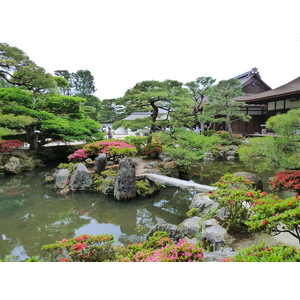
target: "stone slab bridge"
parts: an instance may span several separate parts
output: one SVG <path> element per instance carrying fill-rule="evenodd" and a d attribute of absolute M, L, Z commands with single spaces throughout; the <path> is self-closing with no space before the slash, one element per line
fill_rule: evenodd
<path fill-rule="evenodd" d="M 208 192 L 218 189 L 215 187 L 210 186 L 206 185 L 203 185 L 196 183 L 192 181 L 183 180 L 162 175 L 150 173 L 145 173 L 140 175 L 139 176 L 138 174 L 137 179 L 146 178 L 152 181 L 165 185 L 178 187 L 182 189 L 189 189 L 196 190 L 202 192 Z"/>

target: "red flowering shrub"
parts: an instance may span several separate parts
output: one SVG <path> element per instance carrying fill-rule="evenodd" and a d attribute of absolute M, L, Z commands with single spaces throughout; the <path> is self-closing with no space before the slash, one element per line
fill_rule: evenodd
<path fill-rule="evenodd" d="M 4 153 L 6 152 L 13 153 L 13 151 L 23 145 L 23 142 L 22 142 L 18 140 L 8 140 L 6 141 L 0 141 L 0 152 Z"/>
<path fill-rule="evenodd" d="M 268 194 L 262 196 L 258 199 L 255 199 L 252 208 L 252 213 L 250 219 L 247 221 L 245 223 L 251 231 L 262 231 L 272 235 L 276 235 L 282 232 L 287 232 L 300 241 L 300 200 L 299 196 L 289 198 L 285 199 L 281 199 L 276 195 Z"/>
<path fill-rule="evenodd" d="M 260 244 L 252 246 L 244 249 L 240 249 L 237 254 L 233 257 L 224 258 L 222 261 L 225 262 L 300 262 L 300 251 L 294 247 L 286 246 L 283 245 L 270 247 L 266 247 L 264 242 Z"/>
<path fill-rule="evenodd" d="M 123 141 L 106 141 L 104 142 L 95 142 L 84 146 L 83 149 L 79 149 L 69 156 L 69 160 L 71 161 L 76 160 L 82 160 L 88 157 L 93 156 L 97 156 L 102 153 L 105 153 L 109 159 L 114 160 L 112 161 L 117 161 L 126 156 L 129 157 L 135 155 L 137 151 L 135 147 Z"/>
<path fill-rule="evenodd" d="M 149 158 L 158 158 L 158 156 L 162 153 L 163 149 L 163 147 L 161 143 L 155 142 L 154 143 L 150 143 L 146 146 L 142 148 L 142 155 L 144 155 L 148 157 Z"/>
<path fill-rule="evenodd" d="M 243 176 L 237 176 L 228 173 L 221 177 L 219 181 L 213 184 L 218 189 L 211 192 L 208 196 L 215 201 L 219 203 L 221 207 L 225 207 L 227 214 L 227 218 L 224 222 L 224 226 L 230 229 L 238 228 L 241 229 L 245 229 L 245 221 L 249 219 L 251 212 L 250 208 L 251 208 L 256 198 L 259 198 L 264 195 L 261 191 L 253 190 L 253 182 L 249 180 Z"/>
<path fill-rule="evenodd" d="M 114 240 L 112 235 L 102 235 L 92 236 L 84 234 L 75 238 L 68 239 L 64 239 L 53 244 L 43 246 L 42 249 L 47 250 L 49 254 L 50 261 L 71 262 L 90 262 L 115 261 L 115 254 L 111 246 Z"/>
<path fill-rule="evenodd" d="M 293 191 L 297 193 L 298 195 L 300 192 L 300 171 L 284 171 L 276 174 L 270 182 L 271 188 L 274 191 Z"/>

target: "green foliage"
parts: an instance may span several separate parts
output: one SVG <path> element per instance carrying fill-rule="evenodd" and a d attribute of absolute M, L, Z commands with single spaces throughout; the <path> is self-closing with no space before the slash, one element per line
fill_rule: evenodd
<path fill-rule="evenodd" d="M 194 217 L 195 216 L 199 216 L 199 208 L 193 208 L 189 210 L 186 214 L 188 218 Z"/>
<path fill-rule="evenodd" d="M 296 135 L 296 140 L 300 141 L 297 135 L 300 133 L 296 131 L 299 130 L 300 126 L 300 110 L 299 108 L 297 109 L 293 109 L 284 114 L 279 114 L 275 116 L 270 117 L 267 121 L 266 124 L 266 128 L 275 132 L 280 135 L 288 136 L 293 137 Z"/>
<path fill-rule="evenodd" d="M 264 242 L 258 245 L 254 245 L 248 248 L 244 249 L 239 249 L 238 254 L 231 258 L 226 258 L 222 260 L 225 262 L 300 262 L 300 251 L 294 247 L 286 246 L 282 245 L 280 246 L 266 247 Z"/>
<path fill-rule="evenodd" d="M 35 122 L 35 121 L 36 120 L 29 116 L 16 116 L 13 114 L 0 114 L 0 126 L 8 127 L 11 129 L 20 129 L 30 125 Z"/>
<path fill-rule="evenodd" d="M 136 183 L 137 194 L 140 196 L 147 196 L 151 195 L 156 191 L 159 189 L 159 184 L 153 183 L 146 179 L 140 179 L 142 180 L 137 180 Z"/>
<path fill-rule="evenodd" d="M 240 119 L 244 121 L 249 121 L 251 117 L 241 112 L 241 107 L 245 105 L 244 103 L 236 101 L 235 98 L 242 95 L 242 86 L 239 80 L 235 79 L 226 80 L 221 81 L 216 85 L 210 88 L 208 97 L 209 101 L 209 105 L 204 106 L 204 109 L 200 119 L 205 122 L 209 122 L 220 123 L 225 122 L 227 129 L 230 134 L 231 139 L 235 139 L 231 127 L 232 119 Z"/>
<path fill-rule="evenodd" d="M 253 138 L 249 139 L 249 144 L 241 147 L 238 152 L 241 160 L 247 165 L 258 171 L 280 169 L 300 169 L 300 153 L 299 124 L 300 109 L 294 109 L 285 114 L 276 115 L 268 119 L 266 124 L 267 128 L 274 131 L 279 136 L 275 137 Z"/>
<path fill-rule="evenodd" d="M 194 81 L 192 81 L 185 84 L 188 88 L 190 93 L 190 97 L 192 98 L 193 102 L 193 110 L 192 108 L 193 114 L 195 119 L 193 124 L 195 124 L 199 123 L 199 116 L 202 112 L 202 108 L 204 97 L 208 94 L 209 88 L 213 85 L 216 80 L 210 77 L 199 77 Z"/>
<path fill-rule="evenodd" d="M 126 106 L 127 111 L 146 111 L 151 112 L 150 119 L 143 119 L 139 121 L 143 123 L 142 128 L 146 126 L 150 128 L 151 134 L 157 126 L 159 121 L 158 122 L 159 113 L 159 109 L 163 109 L 167 112 L 173 111 L 173 112 L 177 110 L 176 105 L 183 106 L 185 101 L 190 102 L 191 100 L 189 96 L 188 90 L 184 88 L 182 83 L 174 80 L 166 80 L 162 82 L 153 80 L 154 81 L 145 81 L 138 83 L 131 89 L 129 89 L 121 100 L 123 105 Z M 138 121 L 129 121 L 126 123 L 135 123 Z"/>
<path fill-rule="evenodd" d="M 53 244 L 46 245 L 41 248 L 45 250 L 49 253 L 48 260 L 55 262 L 96 262 L 115 261 L 115 253 L 112 247 L 114 240 L 113 236 L 106 234 L 93 236 L 84 234 L 84 235 L 69 239 L 64 239 Z"/>
<path fill-rule="evenodd" d="M 203 134 L 205 136 L 210 136 L 214 135 L 217 131 L 213 129 L 211 129 L 209 130 L 204 131 L 200 134 Z"/>
<path fill-rule="evenodd" d="M 300 144 L 293 142 L 285 137 L 279 137 L 275 138 L 270 136 L 266 137 L 248 139 L 248 144 L 241 146 L 238 150 L 238 154 L 240 159 L 244 164 L 257 171 L 270 170 L 275 170 L 280 168 L 289 169 L 300 169 Z"/>
<path fill-rule="evenodd" d="M 243 176 L 236 176 L 232 174 L 227 173 L 216 183 L 212 185 L 218 188 L 208 194 L 210 198 L 219 203 L 221 207 L 225 207 L 227 212 L 228 216 L 224 222 L 224 226 L 230 229 L 237 229 L 246 230 L 245 222 L 249 220 L 251 213 L 251 208 L 253 205 L 255 199 L 263 196 L 262 192 L 260 191 L 253 190 L 253 182 L 249 180 Z"/>
<path fill-rule="evenodd" d="M 148 138 L 147 136 L 126 136 L 125 139 L 126 142 L 132 145 L 137 149 L 137 153 L 140 154 L 141 154 L 141 152 L 142 148 L 146 146 Z"/>
<path fill-rule="evenodd" d="M 20 105 L 31 106 L 33 103 L 33 95 L 30 91 L 24 90 L 22 90 L 18 88 L 0 88 L 0 100 L 2 100 L 6 102 L 11 103 L 15 102 L 15 103 Z"/>
<path fill-rule="evenodd" d="M 300 241 L 300 200 L 299 196 L 287 198 L 288 199 L 280 199 L 278 196 L 270 194 L 255 200 L 254 204 L 252 208 L 253 213 L 249 221 L 245 222 L 251 231 L 262 231 L 272 235 L 276 235 L 282 232 L 287 232 Z"/>
<path fill-rule="evenodd" d="M 176 161 L 178 165 L 191 165 L 201 161 L 205 155 L 203 154 L 207 151 L 210 150 L 213 145 L 220 144 L 220 140 L 217 136 L 213 136 L 207 137 L 201 134 L 197 134 L 192 131 L 187 131 L 183 129 L 180 129 L 175 131 L 171 139 L 169 136 L 169 139 L 163 138 L 162 142 L 164 146 L 164 152 L 171 156 Z"/>
<path fill-rule="evenodd" d="M 49 74 L 45 72 L 43 68 L 36 65 L 23 51 L 16 47 L 13 47 L 5 43 L 0 43 L 0 76 L 6 81 L 11 84 L 19 86 L 24 86 L 35 93 L 39 93 L 43 91 L 50 90 L 56 88 L 56 82 L 53 77 Z"/>

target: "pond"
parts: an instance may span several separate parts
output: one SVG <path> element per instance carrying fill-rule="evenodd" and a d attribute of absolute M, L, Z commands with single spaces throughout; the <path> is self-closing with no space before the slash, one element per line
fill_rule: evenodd
<path fill-rule="evenodd" d="M 77 236 L 81 234 L 97 235 L 106 233 L 114 235 L 116 244 L 125 245 L 143 240 L 151 227 L 161 220 L 168 223 L 177 225 L 185 219 L 188 207 L 196 191 L 186 191 L 170 187 L 162 189 L 155 195 L 150 198 L 138 198 L 124 202 L 119 202 L 113 199 L 97 193 L 78 192 L 65 196 L 57 196 L 55 191 L 51 186 L 44 184 L 45 176 L 53 173 L 54 168 L 50 166 L 13 176 L 4 176 L 0 178 L 0 259 L 10 254 L 14 260 L 20 261 L 32 256 L 38 256 L 44 259 L 45 251 L 40 249 L 43 245 L 52 243 L 56 241 Z M 237 162 L 206 162 L 193 169 L 192 180 L 198 183 L 210 185 L 218 180 L 226 172 L 246 171 L 242 164 Z M 267 179 L 275 174 L 266 172 L 262 177 L 267 191 L 268 191 Z"/>

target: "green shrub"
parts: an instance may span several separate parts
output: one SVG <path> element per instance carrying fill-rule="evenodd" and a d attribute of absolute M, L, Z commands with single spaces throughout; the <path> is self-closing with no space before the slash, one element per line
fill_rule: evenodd
<path fill-rule="evenodd" d="M 262 231 L 272 235 L 276 235 L 282 232 L 286 232 L 290 234 L 294 237 L 300 242 L 300 197 L 298 196 L 285 199 L 280 199 L 277 195 L 267 194 L 265 192 L 265 196 L 255 199 L 252 209 L 252 214 L 249 221 L 245 222 L 251 231 Z"/>
<path fill-rule="evenodd" d="M 221 207 L 225 207 L 228 214 L 228 218 L 224 222 L 224 226 L 230 229 L 237 229 L 247 230 L 245 225 L 245 221 L 249 220 L 251 213 L 251 208 L 253 205 L 255 199 L 264 196 L 260 191 L 253 190 L 253 182 L 242 176 L 236 176 L 232 174 L 227 173 L 216 183 L 212 185 L 218 188 L 208 194 L 210 198 L 219 203 Z"/>
<path fill-rule="evenodd" d="M 223 259 L 224 262 L 300 262 L 300 250 L 293 247 L 281 245 L 281 246 L 266 247 L 264 242 L 258 245 L 254 245 L 250 247 L 245 249 L 239 250 L 237 254 L 233 257 Z"/>
<path fill-rule="evenodd" d="M 113 236 L 106 234 L 93 236 L 84 234 L 84 235 L 69 239 L 64 239 L 53 244 L 46 245 L 41 248 L 48 252 L 50 261 L 59 262 L 94 262 L 115 261 L 115 253 L 112 248 L 114 240 Z"/>
<path fill-rule="evenodd" d="M 125 136 L 125 141 L 130 144 L 134 146 L 136 149 L 138 154 L 141 154 L 141 149 L 147 145 L 148 138 L 146 135 L 145 137 L 141 136 L 127 136 L 126 138 Z"/>
<path fill-rule="evenodd" d="M 204 131 L 201 133 L 205 136 L 211 136 L 215 134 L 216 134 L 217 131 L 213 129 L 209 129 L 211 130 Z"/>

